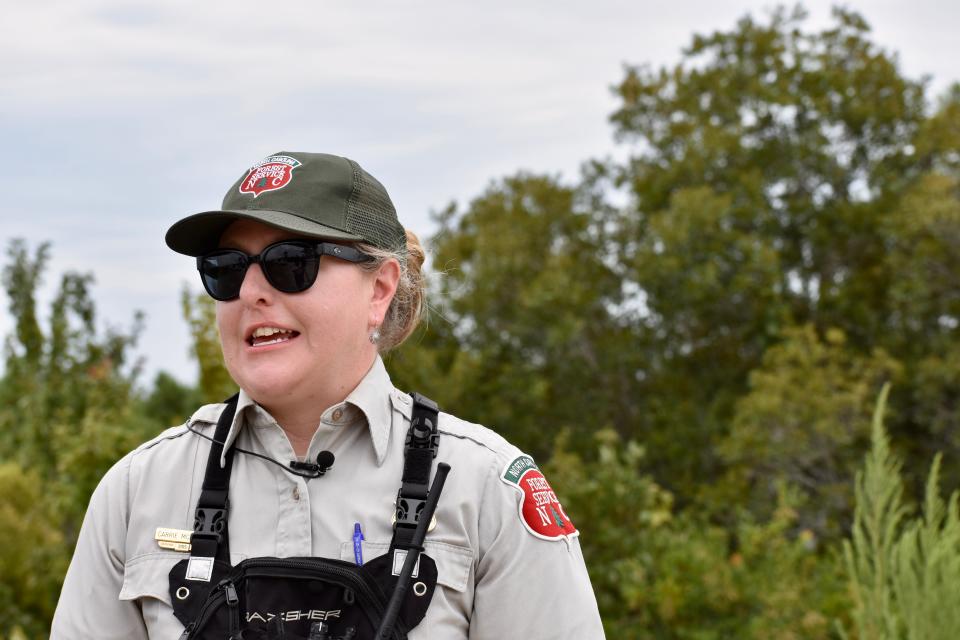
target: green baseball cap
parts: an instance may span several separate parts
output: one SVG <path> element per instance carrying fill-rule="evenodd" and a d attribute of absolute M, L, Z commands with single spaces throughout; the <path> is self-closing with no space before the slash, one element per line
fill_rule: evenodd
<path fill-rule="evenodd" d="M 323 239 L 365 242 L 386 250 L 405 253 L 406 245 L 405 231 L 397 218 L 396 210 L 384 186 L 352 160 L 329 154 L 280 151 L 254 164 L 227 192 L 220 210 L 198 213 L 179 220 L 166 233 L 166 244 L 175 251 L 192 256 L 199 256 L 217 248 L 220 236 L 232 222 L 238 219 L 251 219 L 301 235 Z"/>

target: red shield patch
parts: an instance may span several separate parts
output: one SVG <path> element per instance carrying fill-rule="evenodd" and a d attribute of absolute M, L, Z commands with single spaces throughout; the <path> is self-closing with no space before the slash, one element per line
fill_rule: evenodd
<path fill-rule="evenodd" d="M 522 497 L 519 507 L 520 518 L 527 530 L 536 537 L 548 540 L 569 539 L 578 535 L 578 531 L 564 511 L 559 501 L 543 474 L 530 456 L 520 456 L 506 466 L 501 476 L 501 480 L 514 487 L 521 493 Z"/>
<path fill-rule="evenodd" d="M 293 170 L 301 165 L 301 162 L 289 156 L 283 155 L 275 155 L 267 158 L 253 166 L 240 184 L 239 192 L 252 194 L 255 198 L 264 192 L 278 190 L 289 184 L 293 176 Z"/>

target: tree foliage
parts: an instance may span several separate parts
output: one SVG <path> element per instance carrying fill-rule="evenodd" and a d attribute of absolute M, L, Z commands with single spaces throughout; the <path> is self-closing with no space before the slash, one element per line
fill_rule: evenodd
<path fill-rule="evenodd" d="M 464 208 L 452 205 L 437 216 L 441 228 L 430 244 L 440 284 L 435 288 L 431 330 L 391 360 L 402 381 L 442 381 L 436 393 L 445 404 L 498 429 L 538 456 L 549 451 L 550 433 L 568 428 L 572 441 L 587 445 L 595 428 L 608 426 L 647 445 L 646 466 L 682 505 L 696 501 L 724 519 L 720 495 L 769 513 L 774 505 L 775 470 L 785 462 L 792 480 L 836 506 L 800 518 L 833 536 L 842 526 L 826 523 L 849 509 L 854 461 L 866 444 L 868 399 L 879 383 L 898 375 L 903 386 L 891 427 L 894 434 L 910 434 L 904 449 L 912 464 L 941 449 L 956 450 L 955 378 L 950 357 L 958 349 L 955 268 L 960 220 L 956 183 L 960 158 L 960 88 L 930 108 L 925 83 L 902 75 L 895 56 L 876 45 L 862 16 L 837 9 L 832 26 L 806 31 L 804 11 L 777 9 L 764 21 L 745 16 L 734 29 L 696 36 L 673 67 L 629 66 L 614 91 L 620 103 L 611 118 L 617 137 L 631 154 L 627 162 L 589 162 L 579 183 L 522 173 L 495 181 Z M 766 416 L 784 416 L 792 435 L 827 447 L 818 461 L 790 438 L 758 457 L 750 447 L 764 440 L 772 447 Z M 843 339 L 827 343 L 828 361 L 804 352 L 822 343 L 797 341 L 804 332 Z M 818 393 L 816 406 L 798 405 L 804 393 Z M 805 465 L 823 477 L 801 477 L 795 465 Z M 791 344 L 796 351 L 789 361 L 775 361 Z M 401 362 L 417 366 L 423 373 L 407 374 Z M 844 430 L 830 431 L 833 419 L 845 421 Z M 760 489 L 742 494 L 743 482 Z M 791 395 L 790 379 L 803 383 Z"/>
<path fill-rule="evenodd" d="M 444 405 L 487 425 L 502 426 L 519 445 L 537 454 L 550 452 L 553 434 L 572 426 L 576 437 L 584 436 L 584 427 L 628 424 L 629 401 L 620 374 L 633 370 L 633 351 L 619 349 L 629 331 L 611 311 L 623 300 L 618 276 L 604 260 L 606 239 L 604 214 L 585 207 L 583 194 L 551 177 L 522 174 L 493 184 L 463 212 L 451 208 L 438 218 L 441 228 L 431 243 L 435 268 L 440 271 L 429 327 L 436 335 L 427 341 L 416 340 L 392 360 L 400 382 L 408 379 L 401 362 L 427 363 L 437 373 L 429 388 Z M 570 389 L 591 389 L 591 416 L 580 416 L 583 399 Z"/>
<path fill-rule="evenodd" d="M 837 563 L 818 554 L 813 533 L 806 529 L 797 534 L 798 514 L 793 505 L 797 498 L 782 486 L 777 507 L 769 519 L 762 522 L 741 510 L 732 529 L 710 524 L 702 514 L 676 511 L 671 494 L 642 472 L 644 450 L 634 442 L 624 444 L 613 430 L 598 431 L 594 455 L 584 456 L 569 449 L 569 439 L 562 437 L 545 471 L 581 533 L 580 537 L 608 638 L 640 638 L 705 640 L 735 637 L 762 639 L 831 638 L 831 620 L 844 615 L 848 605 Z"/>
<path fill-rule="evenodd" d="M 134 384 L 139 365 L 130 358 L 142 321 L 136 313 L 129 330 L 114 327 L 99 331 L 91 290 L 93 276 L 69 272 L 62 276 L 44 323 L 38 311 L 37 295 L 49 258 L 49 245 L 43 244 L 31 252 L 25 242 L 16 239 L 10 245 L 3 280 L 15 329 L 4 344 L 4 374 L 0 382 L 0 482 L 0 572 L 5 578 L 0 594 L 0 637 L 16 633 L 39 638 L 45 633 L 86 504 L 100 477 L 119 457 L 160 429 L 139 411 Z"/>
<path fill-rule="evenodd" d="M 64 552 L 64 536 L 52 504 L 44 500 L 42 480 L 37 472 L 25 470 L 16 463 L 0 463 L 0 575 L 4 576 L 0 584 L 0 637 L 4 637 L 15 629 L 30 633 L 30 637 L 39 637 L 45 632 L 52 615 L 59 589 L 59 582 L 66 569 L 68 556 Z"/>
<path fill-rule="evenodd" d="M 958 506 L 960 492 L 954 491 L 946 503 L 941 496 L 939 486 L 940 456 L 935 457 L 927 479 L 922 514 L 912 518 L 909 505 L 904 499 L 904 489 L 901 475 L 902 461 L 891 451 L 889 438 L 882 424 L 889 386 L 885 386 L 877 403 L 872 425 L 871 448 L 865 458 L 863 471 L 857 474 L 856 487 L 857 508 L 850 539 L 843 542 L 844 554 L 849 583 L 854 602 L 853 627 L 861 640 L 935 640 L 955 637 L 960 626 L 960 513 Z"/>
<path fill-rule="evenodd" d="M 958 200 L 944 182 L 957 165 L 957 91 L 948 96 L 933 115 L 928 115 L 924 83 L 902 76 L 895 57 L 870 41 L 868 24 L 852 11 L 836 10 L 834 24 L 822 31 L 804 31 L 805 13 L 777 9 L 766 23 L 746 17 L 731 31 L 694 37 L 678 65 L 654 71 L 644 66 L 630 66 L 616 91 L 621 103 L 611 118 L 619 138 L 635 152 L 625 165 L 612 168 L 632 197 L 619 231 L 626 276 L 646 295 L 649 328 L 665 347 L 654 344 L 647 390 L 663 398 L 663 425 L 643 426 L 667 442 L 679 425 L 684 441 L 706 452 L 723 439 L 753 370 L 761 364 L 766 349 L 782 340 L 791 326 L 813 325 L 822 332 L 835 327 L 845 334 L 850 355 L 884 348 L 897 359 L 906 350 L 929 349 L 927 340 L 904 339 L 901 329 L 905 324 L 947 332 L 954 316 L 942 311 L 951 298 L 936 295 L 955 286 L 948 277 L 951 230 L 957 226 L 947 213 Z M 663 474 L 695 481 L 722 465 L 708 454 L 678 467 L 684 456 L 666 452 Z M 902 303 L 912 299 L 914 280 L 923 278 L 930 293 L 926 309 Z M 922 229 L 931 223 L 941 235 L 919 256 L 906 247 L 925 241 Z M 916 218 L 906 212 L 919 206 L 928 213 Z"/>
<path fill-rule="evenodd" d="M 900 365 L 882 350 L 866 355 L 848 354 L 845 335 L 840 329 L 828 329 L 822 339 L 811 325 L 786 330 L 782 342 L 768 349 L 761 365 L 750 373 L 748 392 L 738 400 L 729 435 L 723 442 L 720 450 L 726 461 L 727 477 L 721 488 L 736 494 L 721 496 L 729 500 L 751 498 L 746 504 L 753 513 L 766 516 L 776 507 L 778 487 L 785 481 L 805 495 L 800 524 L 821 536 L 839 537 L 852 514 L 852 485 L 855 467 L 870 438 L 870 413 L 873 400 L 882 384 L 900 374 Z"/>
<path fill-rule="evenodd" d="M 188 325 L 191 337 L 191 355 L 198 364 L 198 389 L 203 403 L 219 402 L 236 393 L 236 385 L 231 378 L 223 362 L 216 319 L 216 309 L 214 301 L 205 294 L 194 294 L 185 286 L 181 292 L 181 308 L 182 314 Z M 166 387 L 170 386 L 171 377 L 157 380 Z"/>

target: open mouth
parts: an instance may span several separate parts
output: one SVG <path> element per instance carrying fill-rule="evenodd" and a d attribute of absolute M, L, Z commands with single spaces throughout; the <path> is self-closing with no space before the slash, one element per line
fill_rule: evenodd
<path fill-rule="evenodd" d="M 247 340 L 248 344 L 253 347 L 262 347 L 282 343 L 290 340 L 298 336 L 300 332 L 276 327 L 257 327 Z"/>

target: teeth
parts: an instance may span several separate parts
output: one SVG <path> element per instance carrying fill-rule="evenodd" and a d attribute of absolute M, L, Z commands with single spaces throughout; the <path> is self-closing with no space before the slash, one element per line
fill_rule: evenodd
<path fill-rule="evenodd" d="M 255 329 L 252 335 L 253 338 L 266 337 L 279 333 L 293 333 L 290 330 L 273 327 L 260 327 Z"/>

